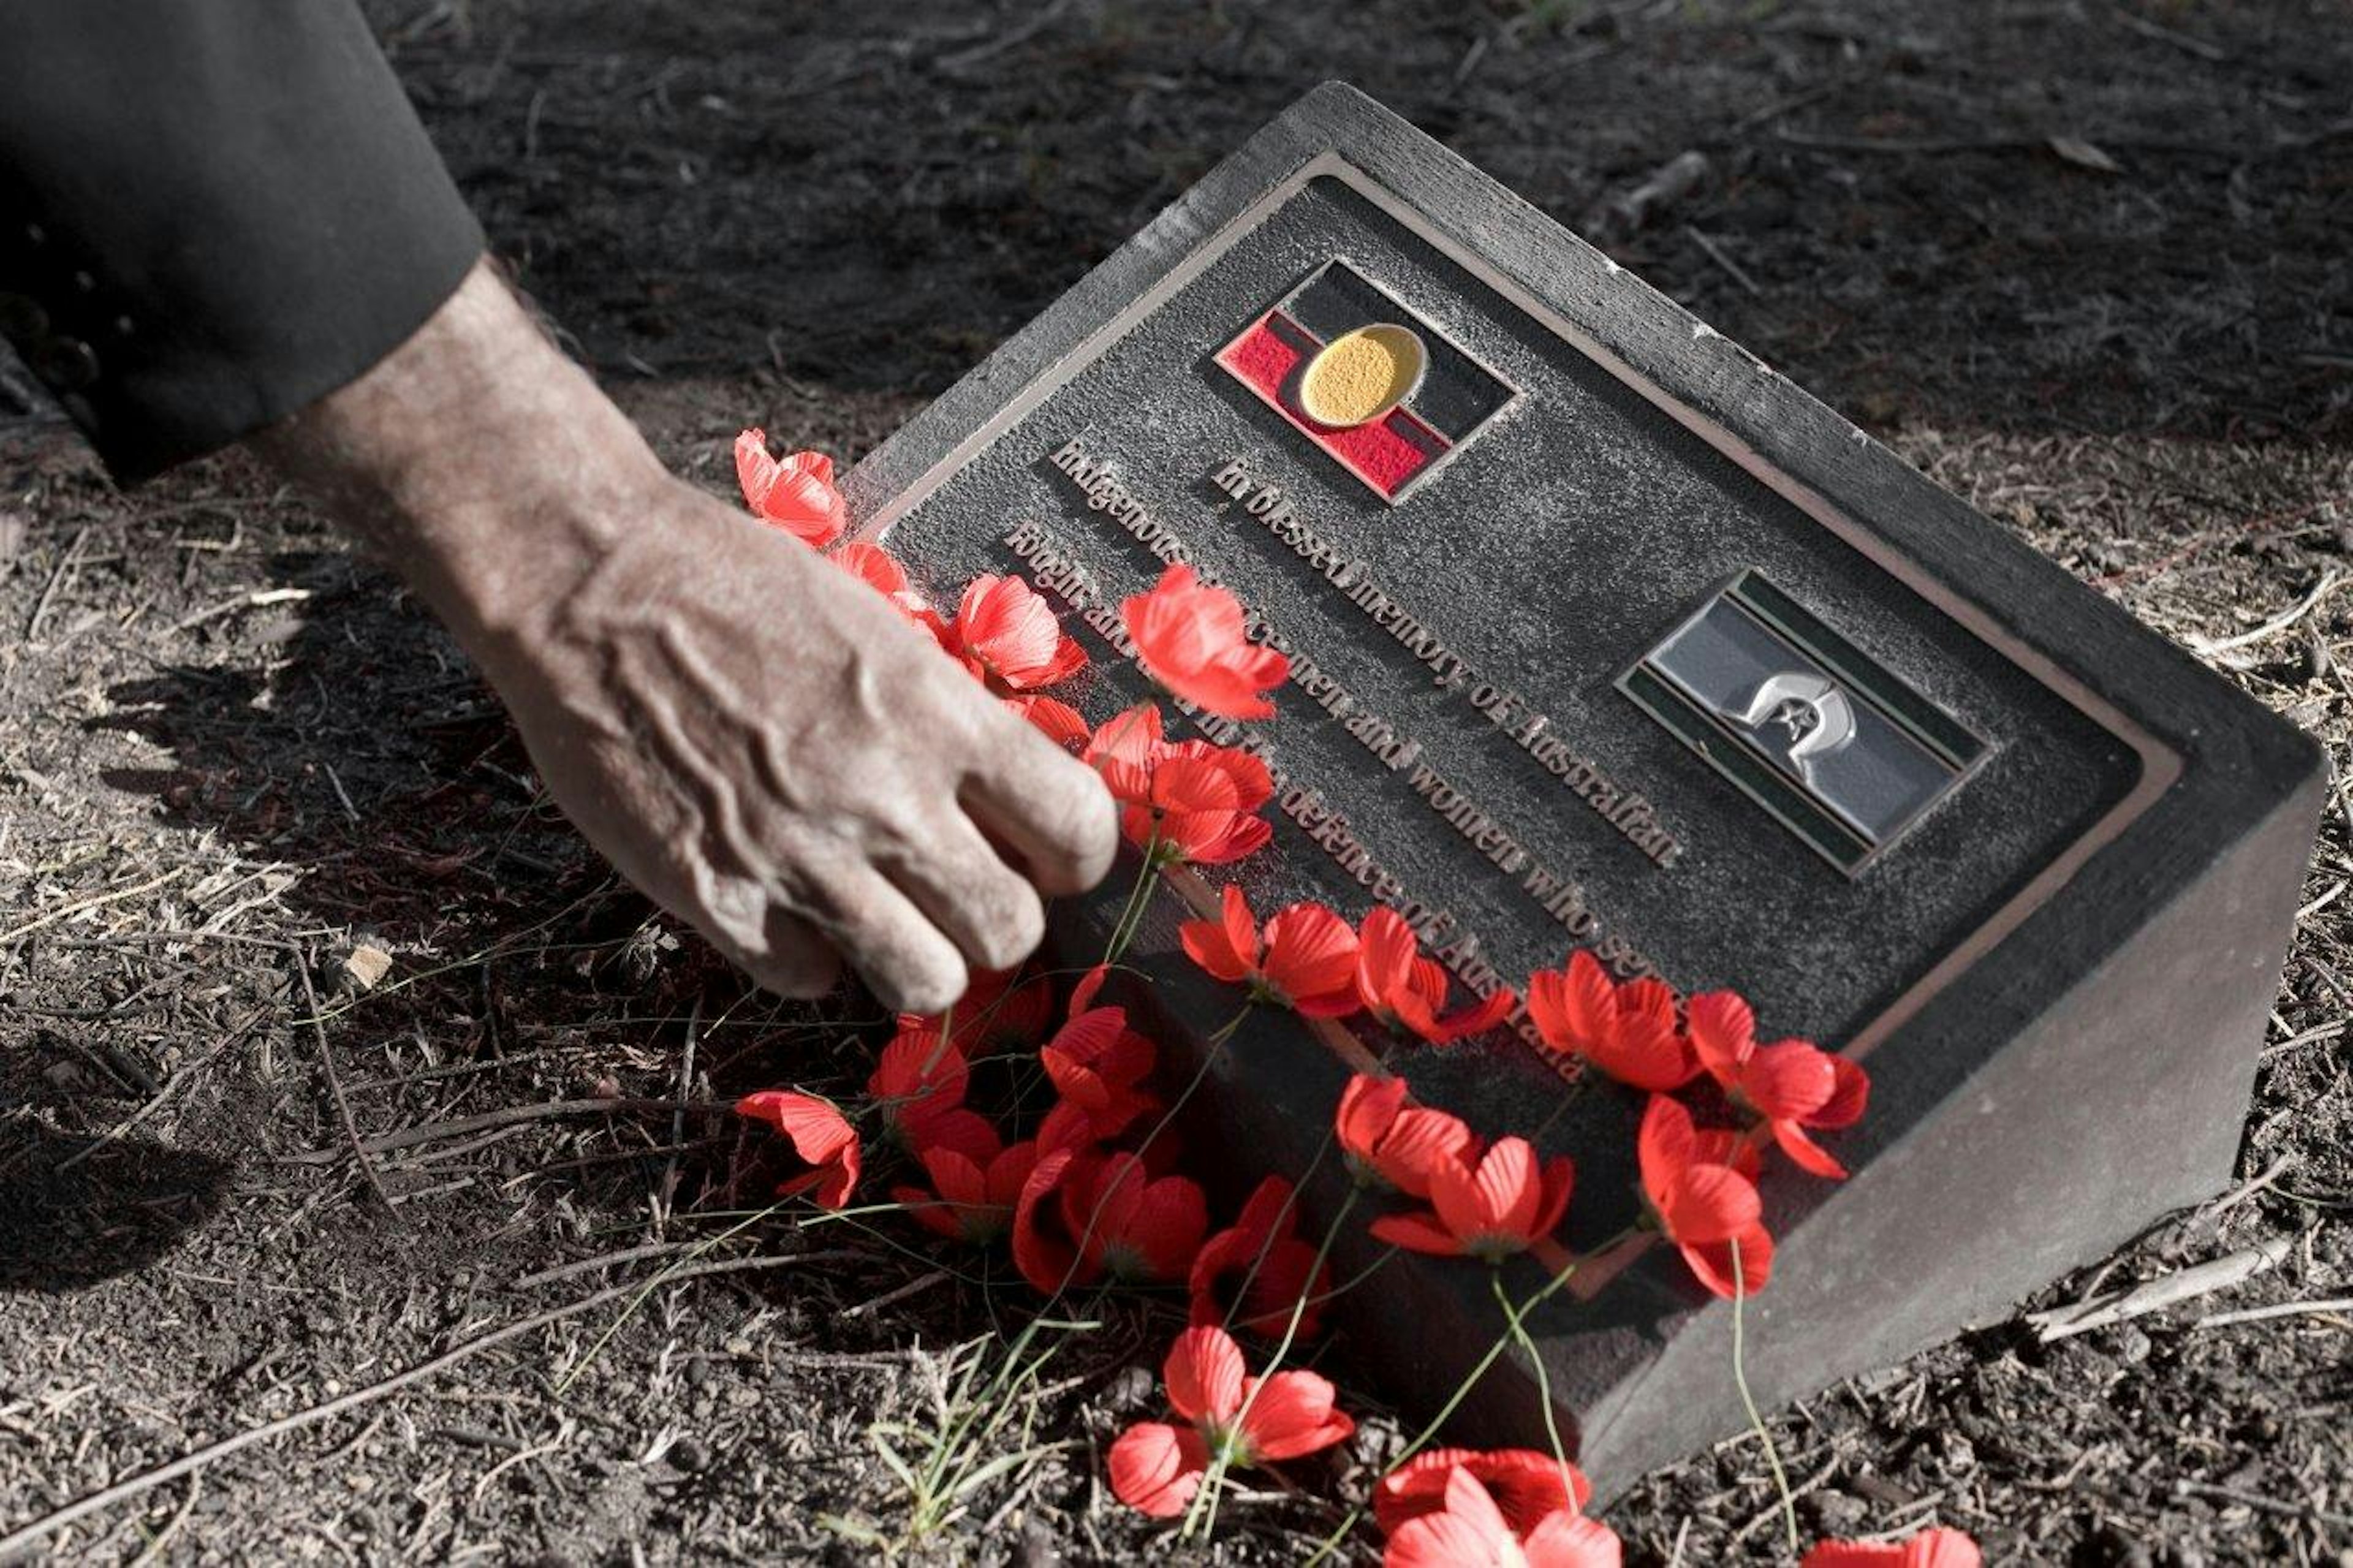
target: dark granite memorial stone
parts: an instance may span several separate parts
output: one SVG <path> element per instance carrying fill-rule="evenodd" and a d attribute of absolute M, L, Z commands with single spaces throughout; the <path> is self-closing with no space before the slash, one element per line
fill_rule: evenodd
<path fill-rule="evenodd" d="M 1237 869 L 1257 910 L 1312 896 L 1356 919 L 1377 899 L 1401 910 L 1465 983 L 1517 984 L 1583 945 L 1617 972 L 1747 994 L 1769 1036 L 1800 1035 L 1868 1062 L 1870 1115 L 1831 1143 L 1854 1174 L 1836 1184 L 1777 1168 L 1763 1184 L 1780 1252 L 1771 1287 L 1747 1307 L 1751 1378 L 1768 1401 L 1798 1396 L 1978 1322 L 2228 1177 L 2323 788 L 2317 748 L 1762 364 L 1446 151 L 1350 89 L 1328 85 L 1303 100 L 857 469 L 848 489 L 860 527 L 945 586 L 980 571 L 1023 572 L 1057 599 L 1096 662 L 1082 704 L 1098 721 L 1143 689 L 1109 639 L 1120 602 L 1181 559 L 1232 588 L 1295 665 L 1274 720 L 1253 728 L 1279 777 L 1274 845 Z M 1608 1489 L 1737 1427 L 1726 1310 L 1657 1248 L 1586 1269 L 1534 1324 L 1559 1420 Z M 1587 1248 L 1631 1219 L 1634 1095 L 1576 1079 L 1506 1028 L 1483 1040 L 1396 1058 L 1418 1097 L 1578 1159 L 1566 1241 Z M 1198 1136 L 1222 1140 L 1238 1176 L 1311 1170 L 1358 1043 L 1340 1030 L 1259 1015 L 1213 1066 Z M 1410 1406 L 1439 1401 L 1500 1331 L 1481 1266 L 1401 1258 L 1343 1300 L 1356 1358 Z M 1176 1047 L 1231 1015 L 1235 998 L 1173 957 L 1174 899 L 1139 946 Z M 1542 1443 L 1534 1367 L 1504 1362 L 1461 1415 L 1463 1437 Z M 1345 1180 L 1327 1156 L 1307 1185 L 1308 1235 L 1319 1235 Z M 1073 952 L 1101 949 L 1102 901 L 1070 913 Z M 1376 1251 L 1357 1234 L 1337 1254 L 1344 1279 Z"/>

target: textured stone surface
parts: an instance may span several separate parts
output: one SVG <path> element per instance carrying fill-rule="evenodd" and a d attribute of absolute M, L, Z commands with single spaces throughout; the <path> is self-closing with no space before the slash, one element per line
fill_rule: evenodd
<path fill-rule="evenodd" d="M 1261 734 L 1287 787 L 1340 814 L 1377 868 L 1356 878 L 1293 822 L 1240 876 L 1258 908 L 1315 896 L 1355 916 L 1372 895 L 1447 912 L 1433 940 L 1517 983 L 1579 941 L 1688 990 L 1732 985 L 1755 999 L 1765 1028 L 1867 1055 L 1878 1089 L 1870 1121 L 1837 1145 L 1858 1174 L 1841 1188 L 1777 1174 L 1767 1205 L 1788 1245 L 1780 1279 L 1752 1310 L 1762 1389 L 1783 1397 L 1910 1349 L 2007 1301 L 2225 1174 L 2318 795 L 2312 747 L 1911 471 L 1860 433 L 1418 134 L 1345 89 L 1323 89 L 1271 128 L 851 476 L 857 515 L 943 585 L 981 571 L 1030 571 L 1077 611 L 1114 609 L 1176 549 L 1227 583 L 1334 686 L 1290 689 Z M 1871 672 L 1981 742 L 1959 782 L 1854 871 L 1832 864 L 1630 699 L 1620 677 L 1742 573 L 1757 573 L 1828 627 Z M 1392 505 L 1217 362 L 1229 342 L 1335 258 L 1394 298 L 1435 341 L 1517 393 Z M 1721 1313 L 1654 1255 L 1539 1325 L 1560 1415 L 1614 1483 L 1735 1424 Z M 1399 1060 L 1419 1096 L 1579 1158 L 1570 1242 L 1587 1246 L 1628 1222 L 1632 1100 L 1603 1085 L 1570 1084 L 1502 1030 L 1485 1041 Z M 1345 1068 L 1295 1026 L 1258 1021 L 1215 1068 L 1208 1128 L 1244 1152 L 1241 1173 L 1311 1168 Z M 1434 1403 L 1497 1331 L 1482 1269 L 1394 1262 L 1352 1301 L 1359 1354 L 1409 1401 Z M 1624 831 L 1513 738 L 1529 713 L 1609 783 L 1645 798 L 1667 841 Z M 1390 754 L 1409 744 L 1490 831 L 1483 850 L 1327 708 L 1337 689 Z M 1143 944 L 1179 1034 L 1221 1023 L 1233 1002 L 1167 962 L 1171 919 Z M 1492 1375 L 1468 1416 L 1490 1436 L 1535 1436 L 1534 1385 L 1523 1366 Z M 1101 636 L 1081 629 L 1097 662 L 1081 705 L 1098 720 L 1141 689 Z M 1419 657 L 1349 594 L 1369 585 L 1429 631 Z M 1230 492 L 1245 479 L 1313 534 L 1285 538 Z M 1461 430 L 1461 389 L 1436 386 L 1430 417 Z M 1099 909 L 1073 920 L 1074 945 L 1102 922 Z M 1310 1203 L 1335 1201 L 1327 1159 Z"/>

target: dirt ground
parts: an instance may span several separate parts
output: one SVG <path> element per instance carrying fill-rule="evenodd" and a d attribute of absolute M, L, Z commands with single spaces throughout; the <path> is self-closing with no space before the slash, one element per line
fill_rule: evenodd
<path fill-rule="evenodd" d="M 37 401 L 0 392 L 0 1534 L 153 1466 L 552 1313 L 410 1386 L 97 1510 L 36 1547 L 62 1562 L 166 1560 L 868 1561 L 911 1531 L 910 1498 L 868 1436 L 896 1422 L 903 1447 L 967 1416 L 954 1348 L 993 1331 L 1014 1297 L 884 1220 L 734 1234 L 742 1140 L 712 1102 L 772 1081 L 862 1082 L 873 1030 L 763 1002 L 620 886 L 540 803 L 504 720 L 453 649 L 392 584 L 253 466 L 225 458 L 122 495 Z M 2232 639 L 2301 605 L 2353 562 L 2353 17 L 2336 0 L 2167 3 L 1324 0 L 1193 5 L 398 0 L 372 14 L 497 249 L 677 465 L 724 490 L 726 443 L 744 423 L 854 458 L 1039 309 L 1293 96 L 1327 76 L 1354 80 L 1571 225 L 2139 616 L 2179 638 Z M 1856 1534 L 1938 1520 L 1976 1531 L 1998 1561 L 2096 1563 L 2353 1563 L 2353 809 L 2337 793 L 2259 1071 L 2232 1198 L 2168 1223 L 2033 1306 L 2276 1243 L 2280 1262 L 2229 1292 L 2054 1345 L 2000 1324 L 1784 1413 L 1775 1426 L 1810 1528 Z M 1174 1311 L 1122 1302 L 1071 1335 L 993 1447 L 1029 1457 L 929 1518 L 913 1554 L 937 1561 L 1110 1563 L 1167 1551 L 1103 1493 L 1099 1447 L 1155 1401 L 1151 1363 Z M 1744 1440 L 1643 1480 L 1607 1511 L 1639 1563 L 1767 1560 L 1774 1541 L 1761 1450 Z M 2344 757 L 2353 710 L 2353 595 L 2337 593 L 2214 662 Z M 1346 1458 L 1227 1510 L 1220 1560 L 1297 1563 L 1368 1482 L 1386 1425 Z M 1709 162 L 1698 185 L 1638 216 L 1624 197 L 1686 150 Z M 342 965 L 359 942 L 393 955 L 385 983 L 358 993 Z M 656 1287 L 666 1268 L 765 1258 L 766 1267 Z M 2216 1326 L 2215 1312 L 2335 1298 L 2339 1306 Z"/>

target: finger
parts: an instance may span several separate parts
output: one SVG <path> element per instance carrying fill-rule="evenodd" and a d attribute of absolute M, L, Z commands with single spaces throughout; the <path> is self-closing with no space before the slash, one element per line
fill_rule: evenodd
<path fill-rule="evenodd" d="M 839 984 L 843 967 L 839 954 L 814 926 L 774 904 L 763 890 L 757 893 L 761 908 L 743 910 L 729 918 L 717 915 L 695 922 L 713 946 L 757 984 L 779 996 L 805 1001 L 825 996 Z"/>
<path fill-rule="evenodd" d="M 1094 886 L 1109 868 L 1117 849 L 1117 815 L 1112 798 L 1095 772 L 1039 735 L 1023 721 L 1001 711 L 983 733 L 984 754 L 967 773 L 960 798 L 979 826 L 1012 847 L 1039 890 L 1049 895 L 1078 893 Z"/>
<path fill-rule="evenodd" d="M 910 899 L 871 866 L 840 868 L 814 889 L 803 915 L 858 973 L 886 1007 L 893 1011 L 928 1014 L 944 1010 L 965 993 L 968 980 L 968 968 L 960 951 Z"/>
<path fill-rule="evenodd" d="M 903 847 L 877 858 L 877 866 L 978 968 L 1005 970 L 1034 952 L 1044 932 L 1043 906 L 1028 879 L 1009 866 L 960 810 L 949 810 L 925 832 L 914 836 Z"/>

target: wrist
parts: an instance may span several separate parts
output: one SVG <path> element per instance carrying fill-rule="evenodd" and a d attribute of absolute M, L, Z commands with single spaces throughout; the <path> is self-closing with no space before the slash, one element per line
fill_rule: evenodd
<path fill-rule="evenodd" d="M 478 658 L 489 663 L 502 647 L 539 637 L 555 606 L 600 565 L 672 481 L 631 424 L 579 369 L 557 352 L 485 261 L 415 334 L 364 375 L 256 439 L 260 454 L 311 488 L 339 521 L 375 548 Z"/>

